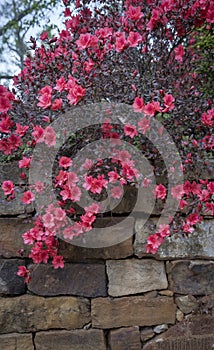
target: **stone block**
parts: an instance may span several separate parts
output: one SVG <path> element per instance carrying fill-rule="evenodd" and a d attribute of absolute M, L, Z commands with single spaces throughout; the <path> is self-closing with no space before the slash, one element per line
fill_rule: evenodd
<path fill-rule="evenodd" d="M 164 323 L 174 324 L 175 320 L 176 306 L 174 303 L 172 298 L 163 297 L 151 298 L 147 298 L 140 296 L 135 296 L 131 297 L 125 297 L 113 299 L 109 298 L 97 298 L 92 300 L 92 323 L 93 327 L 106 329 L 107 328 L 115 328 L 133 326 L 147 326 L 156 325 Z"/>
<path fill-rule="evenodd" d="M 19 334 L 13 333 L 11 334 L 6 334 L 0 335 L 0 344 L 1 350 L 34 350 L 34 348 L 31 334 Z"/>
<path fill-rule="evenodd" d="M 167 331 L 156 337 L 144 345 L 143 350 L 185 350 L 183 349 L 192 350 L 212 350 L 214 343 L 214 330 L 213 317 L 203 315 L 197 316 L 192 316 L 173 326 Z"/>
<path fill-rule="evenodd" d="M 34 207 L 33 203 L 27 205 L 22 203 L 21 198 L 22 200 L 23 194 L 26 190 L 26 189 L 22 187 L 20 188 L 16 186 L 15 189 L 15 198 L 12 200 L 8 201 L 5 197 L 2 189 L 0 187 L 0 216 L 6 215 L 11 216 L 15 216 L 32 213 L 34 211 Z"/>
<path fill-rule="evenodd" d="M 28 177 L 28 171 L 25 169 L 20 169 L 19 166 L 18 161 L 13 161 L 9 163 L 1 163 L 0 166 L 0 183 L 1 183 L 6 180 L 8 180 L 12 181 L 15 185 L 19 185 L 20 183 L 22 185 L 26 183 L 26 180 L 21 179 L 20 175 L 21 173 L 25 173 Z"/>
<path fill-rule="evenodd" d="M 79 328 L 90 322 L 90 310 L 89 312 L 90 305 L 88 300 L 83 298 L 69 297 L 55 297 L 45 298 L 29 295 L 25 295 L 13 298 L 0 298 L 0 333 L 27 332 L 34 332 L 39 330 L 60 329 L 67 329 L 67 330 Z"/>
<path fill-rule="evenodd" d="M 31 272 L 31 280 L 28 285 L 28 289 L 35 294 L 43 296 L 68 295 L 74 295 L 87 297 L 91 297 L 106 296 L 107 293 L 106 288 L 106 282 L 105 265 L 96 263 L 92 264 L 82 263 L 66 263 L 63 269 L 54 269 L 52 265 L 31 265 L 29 268 Z"/>
<path fill-rule="evenodd" d="M 175 259 L 187 258 L 214 259 L 214 219 L 208 219 L 200 223 L 192 234 L 185 238 L 180 235 L 175 235 L 166 238 L 164 243 L 160 246 L 157 252 L 154 257 L 158 259 L 168 260 Z M 137 219 L 135 224 L 136 236 L 134 244 L 134 251 L 136 255 L 141 258 L 149 255 L 146 252 L 147 237 L 151 234 L 155 232 L 155 225 L 158 223 L 156 218 L 150 219 L 144 226 L 144 221 L 141 219 Z"/>
<path fill-rule="evenodd" d="M 136 259 L 129 259 L 127 260 L 111 260 L 107 261 L 107 271 L 109 282 L 109 286 L 108 290 L 110 296 L 118 296 L 141 293 L 157 289 L 162 289 L 167 288 L 168 283 L 167 281 L 164 263 L 149 259 L 142 260 Z"/>
<path fill-rule="evenodd" d="M 182 296 L 175 298 L 175 301 L 177 305 L 183 313 L 187 314 L 190 313 L 198 308 L 198 306 L 197 299 L 191 295 L 184 295 L 186 296 Z"/>
<path fill-rule="evenodd" d="M 0 294 L 5 295 L 16 295 L 23 294 L 25 291 L 25 286 L 24 279 L 18 276 L 17 274 L 18 270 L 18 266 L 23 265 L 23 260 L 19 259 L 10 259 L 12 260 L 4 259 L 0 259 Z"/>
<path fill-rule="evenodd" d="M 189 261 L 184 261 L 178 260 L 180 261 L 174 261 L 169 264 L 169 288 L 176 293 L 182 294 L 199 295 L 206 295 L 214 293 L 214 261 L 197 260 Z"/>
<path fill-rule="evenodd" d="M 27 257 L 29 250 L 29 246 L 25 245 L 22 238 L 22 234 L 26 232 L 28 230 L 33 226 L 33 223 L 31 219 L 24 219 L 26 220 L 15 218 L 0 218 L 0 256 L 6 257 L 7 258 L 16 257 L 20 257 L 19 249 L 23 249 L 23 255 Z"/>
<path fill-rule="evenodd" d="M 131 237 L 126 240 L 118 244 L 109 247 L 97 248 L 86 248 L 73 245 L 64 241 L 60 241 L 59 250 L 59 254 L 61 254 L 65 259 L 72 260 L 72 261 L 76 260 L 80 261 L 90 259 L 119 259 L 128 257 L 134 254 L 133 253 L 132 237 Z"/>
<path fill-rule="evenodd" d="M 109 340 L 109 342 L 111 350 L 139 350 L 141 349 L 141 345 L 139 327 L 131 327 L 127 328 L 124 328 L 110 331 Z"/>
<path fill-rule="evenodd" d="M 35 340 L 35 346 L 36 350 L 48 350 L 46 349 L 55 350 L 106 350 L 104 336 L 102 330 L 89 329 L 91 330 L 84 330 L 62 331 L 58 331 L 40 332 L 36 333 Z"/>

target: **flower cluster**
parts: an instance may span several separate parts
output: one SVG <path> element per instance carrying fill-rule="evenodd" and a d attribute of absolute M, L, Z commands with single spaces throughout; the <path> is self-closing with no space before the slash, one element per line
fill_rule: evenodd
<path fill-rule="evenodd" d="M 57 134 L 51 124 L 60 114 L 71 110 L 76 106 L 104 101 L 125 103 L 133 106 L 133 114 L 140 113 L 135 125 L 128 120 L 122 128 L 112 124 L 107 118 L 98 132 L 101 138 L 111 140 L 111 160 L 99 159 L 95 162 L 86 158 L 78 171 L 73 165 L 73 155 L 66 150 L 65 154 L 59 154 L 57 168 L 53 181 L 54 190 L 58 198 L 58 207 L 50 204 L 36 217 L 33 228 L 23 234 L 25 244 L 31 245 L 30 258 L 36 263 L 46 263 L 51 259 L 54 268 L 63 267 L 63 258 L 57 253 L 59 231 L 65 239 L 70 240 L 91 230 L 102 209 L 101 202 L 85 205 L 83 214 L 78 216 L 76 206 L 86 190 L 94 198 L 107 194 L 115 200 L 120 200 L 123 194 L 122 186 L 129 184 L 135 186 L 138 182 L 143 189 L 150 188 L 152 196 L 158 201 L 165 203 L 168 195 L 178 202 L 179 211 L 169 224 L 161 224 L 153 235 L 148 237 L 147 252 L 154 254 L 165 238 L 176 232 L 180 234 L 190 234 L 201 220 L 204 214 L 213 215 L 213 181 L 198 175 L 197 167 L 201 160 L 207 166 L 213 146 L 214 111 L 210 99 L 203 95 L 202 84 L 206 84 L 206 78 L 200 79 L 200 74 L 194 71 L 194 66 L 200 59 L 200 54 L 193 51 L 198 28 L 210 31 L 213 23 L 213 1 L 201 0 L 194 0 L 190 2 L 171 0 L 127 0 L 123 2 L 101 1 L 99 8 L 92 9 L 80 1 L 76 1 L 75 13 L 71 12 L 70 1 L 65 1 L 65 28 L 55 37 L 50 39 L 47 32 L 41 34 L 39 39 L 34 41 L 32 54 L 26 58 L 24 68 L 14 80 L 19 98 L 4 87 L 0 85 L 0 152 L 5 156 L 18 154 L 20 171 L 30 168 L 32 160 L 31 155 L 36 144 L 40 143 L 52 149 L 57 146 Z M 185 178 L 183 183 L 177 184 L 169 190 L 166 182 L 153 185 L 149 176 L 144 177 L 139 171 L 137 162 L 130 153 L 122 148 L 122 140 L 128 141 L 131 145 L 136 146 L 151 163 L 155 173 L 161 174 L 163 166 L 157 166 L 160 154 L 155 146 L 155 133 L 153 146 L 147 139 L 148 134 L 152 132 L 152 122 L 156 118 L 161 124 L 156 134 L 162 136 L 164 128 L 170 133 L 182 159 L 182 168 Z M 23 193 L 22 202 L 28 204 L 34 202 L 37 194 L 42 194 L 45 190 L 45 183 L 39 181 Z M 15 196 L 15 185 L 6 179 L 1 186 L 6 198 L 11 201 Z M 29 281 L 29 271 L 24 267 L 20 267 L 18 274 Z M 174 175 L 176 163 L 168 171 Z M 71 226 L 68 219 L 69 215 L 74 219 Z"/>

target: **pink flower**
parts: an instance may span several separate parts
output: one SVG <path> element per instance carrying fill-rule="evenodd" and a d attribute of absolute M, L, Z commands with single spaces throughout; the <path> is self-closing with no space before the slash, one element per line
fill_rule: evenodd
<path fill-rule="evenodd" d="M 60 208 L 55 208 L 54 211 L 54 219 L 58 221 L 62 221 L 64 220 L 66 216 L 66 212 L 62 209 Z"/>
<path fill-rule="evenodd" d="M 51 147 L 55 146 L 56 142 L 56 134 L 54 130 L 51 126 L 47 126 L 44 131 L 44 136 L 43 134 L 45 144 L 46 144 L 50 147 Z"/>
<path fill-rule="evenodd" d="M 66 89 L 66 82 L 63 76 L 61 77 L 60 78 L 56 80 L 56 87 L 55 85 L 54 89 L 59 91 L 60 92 L 61 92 Z"/>
<path fill-rule="evenodd" d="M 63 257 L 61 256 L 55 256 L 52 261 L 52 263 L 54 267 L 54 269 L 61 268 L 65 267 L 64 266 L 64 264 Z"/>
<path fill-rule="evenodd" d="M 182 45 L 180 45 L 182 44 L 178 45 L 178 47 L 174 49 L 175 55 L 175 59 L 181 63 L 183 62 L 183 58 L 185 51 L 184 53 L 184 49 Z"/>
<path fill-rule="evenodd" d="M 7 195 L 13 195 L 14 193 L 14 185 L 12 181 L 10 180 L 6 180 L 8 181 L 3 181 L 2 186 L 1 185 L 3 192 L 4 190 L 4 194 Z"/>
<path fill-rule="evenodd" d="M 35 184 L 35 188 L 38 193 L 42 192 L 44 189 L 44 185 L 41 181 L 37 181 Z"/>
<path fill-rule="evenodd" d="M 63 156 L 62 156 L 59 161 L 59 166 L 64 168 L 66 169 L 72 165 L 72 161 L 69 157 Z"/>
<path fill-rule="evenodd" d="M 127 40 L 129 42 L 129 46 L 131 47 L 135 47 L 139 45 L 138 44 L 142 42 L 142 36 L 137 32 L 130 32 L 128 37 Z"/>
<path fill-rule="evenodd" d="M 40 40 L 43 40 L 41 41 L 48 39 L 48 32 L 46 31 L 44 32 L 40 35 Z"/>
<path fill-rule="evenodd" d="M 145 105 L 144 102 L 143 98 L 137 97 L 136 97 L 133 104 L 133 108 L 135 112 L 142 112 L 144 108 Z"/>
<path fill-rule="evenodd" d="M 161 237 L 166 237 L 170 235 L 170 229 L 169 225 L 165 224 L 161 224 L 160 226 L 159 224 L 158 233 L 159 233 Z"/>
<path fill-rule="evenodd" d="M 14 125 L 14 122 L 12 122 L 9 116 L 10 115 L 5 115 L 7 116 L 2 117 L 4 116 L 0 117 L 2 118 L 0 122 L 0 132 L 3 133 L 9 133 L 11 132 L 10 128 Z"/>
<path fill-rule="evenodd" d="M 130 124 L 126 124 L 124 127 L 124 132 L 126 136 L 131 136 L 129 137 L 133 138 L 135 138 L 133 137 L 138 135 L 138 133 L 135 126 L 134 126 Z"/>
<path fill-rule="evenodd" d="M 126 14 L 127 14 L 127 17 L 133 21 L 136 21 L 143 17 L 143 13 L 141 12 L 141 8 L 140 6 L 136 7 L 135 7 L 131 5 L 128 8 L 128 10 Z"/>
<path fill-rule="evenodd" d="M 48 212 L 42 216 L 43 223 L 45 227 L 50 228 L 54 227 L 55 225 L 54 221 L 54 217 L 52 213 Z"/>
<path fill-rule="evenodd" d="M 109 178 L 109 182 L 112 183 L 116 182 L 119 177 L 120 177 L 116 171 L 110 171 L 108 174 Z"/>
<path fill-rule="evenodd" d="M 35 199 L 35 198 L 34 194 L 30 191 L 26 191 L 25 193 L 24 191 L 24 194 L 22 198 L 22 202 L 25 204 L 29 204 L 32 203 Z"/>
<path fill-rule="evenodd" d="M 147 238 L 146 252 L 149 253 L 155 254 L 157 251 L 160 245 L 163 241 L 163 237 L 162 239 L 158 233 L 156 233 L 151 235 Z"/>
<path fill-rule="evenodd" d="M 173 197 L 174 198 L 178 200 L 180 200 L 184 194 L 185 193 L 183 187 L 183 185 L 178 185 L 174 187 L 173 187 L 171 191 L 171 193 Z"/>
<path fill-rule="evenodd" d="M 27 133 L 26 132 L 29 128 L 29 126 L 22 126 L 21 124 L 17 123 L 16 124 L 16 131 L 15 131 L 18 135 L 22 137 L 23 136 Z"/>
<path fill-rule="evenodd" d="M 74 186 L 70 188 L 70 197 L 71 201 L 76 202 L 80 201 L 81 195 L 82 194 L 80 188 L 78 186 Z"/>
<path fill-rule="evenodd" d="M 113 198 L 118 199 L 120 198 L 123 192 L 120 186 L 115 186 L 115 187 L 111 189 L 111 194 Z"/>
<path fill-rule="evenodd" d="M 170 110 L 174 109 L 174 101 L 175 101 L 174 97 L 170 94 L 166 94 L 163 99 L 164 100 L 165 110 L 164 108 L 163 112 L 172 111 Z"/>
<path fill-rule="evenodd" d="M 47 107 L 51 106 L 51 94 L 49 94 L 45 93 L 45 94 L 40 95 L 38 99 L 39 101 L 40 102 L 36 105 L 43 108 L 44 109 L 49 108 Z"/>
<path fill-rule="evenodd" d="M 57 110 L 61 109 L 62 105 L 62 100 L 60 97 L 59 99 L 55 99 L 51 106 L 51 110 Z"/>
<path fill-rule="evenodd" d="M 126 41 L 125 32 L 120 32 L 116 33 L 116 45 L 115 43 L 116 51 L 118 52 L 122 52 L 125 48 L 126 47 L 128 42 Z"/>
<path fill-rule="evenodd" d="M 79 101 L 79 100 L 85 96 L 86 91 L 87 90 L 81 87 L 81 86 L 76 84 L 73 88 L 69 90 L 69 94 L 67 96 L 68 99 L 70 104 L 76 105 Z"/>
<path fill-rule="evenodd" d="M 139 130 L 140 130 L 142 134 L 144 134 L 148 131 L 150 130 L 150 120 L 145 117 L 144 117 L 138 122 Z"/>
<path fill-rule="evenodd" d="M 24 266 L 19 266 L 18 269 L 17 275 L 21 277 L 24 277 L 25 279 L 25 283 L 29 283 L 30 279 L 30 271 Z"/>
<path fill-rule="evenodd" d="M 70 187 L 75 186 L 76 182 L 79 180 L 77 176 L 74 172 L 68 172 L 68 184 Z"/>
<path fill-rule="evenodd" d="M 84 34 L 80 34 L 80 36 L 79 40 L 76 41 L 76 43 L 79 49 L 82 50 L 88 48 L 90 45 L 91 37 L 92 36 L 88 33 Z"/>
<path fill-rule="evenodd" d="M 28 157 L 23 157 L 22 160 L 19 161 L 19 168 L 29 168 L 30 166 L 30 162 L 31 164 L 32 157 L 26 158 Z"/>
<path fill-rule="evenodd" d="M 146 178 L 145 178 L 142 183 L 142 187 L 144 188 L 148 188 L 150 186 L 151 180 Z"/>
<path fill-rule="evenodd" d="M 36 143 L 42 142 L 43 140 L 44 130 L 41 126 L 37 125 L 33 128 L 34 132 L 33 130 L 32 134 L 36 140 Z"/>
<path fill-rule="evenodd" d="M 156 185 L 154 192 L 154 193 L 157 199 L 158 198 L 163 200 L 166 196 L 166 189 L 164 185 L 160 184 L 161 185 Z"/>

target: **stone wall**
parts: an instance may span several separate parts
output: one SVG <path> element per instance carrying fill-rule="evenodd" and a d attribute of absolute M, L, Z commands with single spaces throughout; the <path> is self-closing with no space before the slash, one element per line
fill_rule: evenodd
<path fill-rule="evenodd" d="M 49 265 L 33 265 L 27 257 L 28 252 L 22 241 L 21 235 L 32 226 L 33 208 L 16 203 L 6 203 L 1 196 L 0 203 L 0 295 L 0 350 L 141 350 L 214 350 L 214 220 L 206 217 L 194 233 L 185 240 L 175 236 L 167 240 L 155 256 L 145 253 L 146 238 L 150 233 L 150 226 L 158 220 L 155 213 L 144 227 L 141 213 L 133 212 L 130 217 L 132 226 L 129 238 L 119 244 L 109 247 L 97 249 L 82 248 L 60 241 L 60 251 L 66 261 L 64 269 L 55 270 Z M 17 267 L 24 264 L 32 271 L 32 281 L 26 286 L 21 278 L 17 276 Z M 17 179 L 17 191 L 21 192 L 23 184 L 19 184 Z M 116 215 L 115 220 L 121 220 L 121 212 Z M 17 174 L 10 172 L 13 178 Z M 125 206 L 122 212 L 127 212 Z"/>

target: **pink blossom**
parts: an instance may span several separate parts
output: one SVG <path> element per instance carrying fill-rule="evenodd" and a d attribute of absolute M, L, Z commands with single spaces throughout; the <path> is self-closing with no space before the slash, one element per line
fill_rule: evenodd
<path fill-rule="evenodd" d="M 166 237 L 170 235 L 170 229 L 169 225 L 165 224 L 161 224 L 160 226 L 159 224 L 158 232 L 160 235 L 160 237 Z"/>
<path fill-rule="evenodd" d="M 111 196 L 116 199 L 119 199 L 121 196 L 123 192 L 120 186 L 115 186 L 115 187 L 111 189 Z"/>
<path fill-rule="evenodd" d="M 154 193 L 157 199 L 158 198 L 163 200 L 166 196 L 166 187 L 164 185 L 160 184 L 161 185 L 156 185 L 154 192 Z"/>
<path fill-rule="evenodd" d="M 54 267 L 54 269 L 61 268 L 65 267 L 64 266 L 64 264 L 63 257 L 61 256 L 55 256 L 52 261 L 52 263 Z"/>
<path fill-rule="evenodd" d="M 76 84 L 73 88 L 69 90 L 69 94 L 67 96 L 68 99 L 70 104 L 76 105 L 79 101 L 79 100 L 85 96 L 86 91 L 87 90 L 81 87 L 81 86 Z"/>
<path fill-rule="evenodd" d="M 62 209 L 60 208 L 55 208 L 54 211 L 54 219 L 58 221 L 62 221 L 64 220 L 66 216 L 66 212 Z"/>
<path fill-rule="evenodd" d="M 198 214 L 199 213 L 193 213 L 189 215 L 186 219 L 186 223 L 191 225 L 195 225 L 196 223 L 200 222 L 201 219 L 200 218 Z"/>
<path fill-rule="evenodd" d="M 56 142 L 56 134 L 54 130 L 51 126 L 47 126 L 44 131 L 44 136 L 43 134 L 45 144 L 46 144 L 50 147 L 51 147 L 55 146 Z"/>
<path fill-rule="evenodd" d="M 70 188 L 70 197 L 71 201 L 76 202 L 80 201 L 81 196 L 82 192 L 81 194 L 81 190 L 78 186 L 74 186 Z"/>
<path fill-rule="evenodd" d="M 80 38 L 76 41 L 76 43 L 79 49 L 82 50 L 88 48 L 90 46 L 91 38 L 91 34 L 87 33 L 85 34 L 80 34 Z"/>
<path fill-rule="evenodd" d="M 170 94 L 166 94 L 163 99 L 164 100 L 165 110 L 164 108 L 163 112 L 172 111 L 170 110 L 174 109 L 174 101 L 175 101 L 174 97 Z"/>
<path fill-rule="evenodd" d="M 75 186 L 76 182 L 79 180 L 77 176 L 74 172 L 68 172 L 68 183 L 70 187 L 73 186 Z"/>
<path fill-rule="evenodd" d="M 66 169 L 72 165 L 72 161 L 69 157 L 63 156 L 62 156 L 59 161 L 59 166 L 64 168 Z"/>
<path fill-rule="evenodd" d="M 60 97 L 59 99 L 55 99 L 52 104 L 51 106 L 51 110 L 58 110 L 62 108 L 62 100 Z"/>
<path fill-rule="evenodd" d="M 55 225 L 54 221 L 54 217 L 52 213 L 48 212 L 42 216 L 43 223 L 45 227 L 50 228 L 54 227 Z"/>
<path fill-rule="evenodd" d="M 37 181 L 35 184 L 35 188 L 36 192 L 40 193 L 43 192 L 45 186 L 43 185 L 45 184 L 40 181 Z"/>
<path fill-rule="evenodd" d="M 35 200 L 35 196 L 31 191 L 27 191 L 25 192 L 24 193 L 24 194 L 22 198 L 22 202 L 25 204 L 29 204 L 33 202 Z"/>
<path fill-rule="evenodd" d="M 185 51 L 184 53 L 184 49 L 182 45 L 180 45 L 182 44 L 178 45 L 178 47 L 174 49 L 175 55 L 175 59 L 181 63 L 183 62 L 183 58 Z"/>
<path fill-rule="evenodd" d="M 171 193 L 173 197 L 174 198 L 178 200 L 180 200 L 184 194 L 185 193 L 183 187 L 183 185 L 178 185 L 174 187 L 173 187 L 171 191 Z"/>
<path fill-rule="evenodd" d="M 129 137 L 133 138 L 135 138 L 133 137 L 138 135 L 138 133 L 135 126 L 130 124 L 126 124 L 124 127 L 124 132 L 126 136 L 131 136 Z"/>
<path fill-rule="evenodd" d="M 22 160 L 19 161 L 19 168 L 29 168 L 32 160 L 32 157 L 26 158 L 28 157 L 23 157 Z"/>
<path fill-rule="evenodd" d="M 21 277 L 24 277 L 25 279 L 25 283 L 29 283 L 30 279 L 30 271 L 24 266 L 19 266 L 18 269 L 17 275 Z"/>
<path fill-rule="evenodd" d="M 36 143 L 42 142 L 43 140 L 44 133 L 44 129 L 41 126 L 37 125 L 33 128 L 34 132 L 33 130 L 32 134 L 36 140 Z"/>
<path fill-rule="evenodd" d="M 63 92 L 61 91 L 65 90 L 66 86 L 66 82 L 63 76 L 61 77 L 60 78 L 56 80 L 56 84 L 54 88 L 54 89 L 60 91 L 58 92 Z"/>
<path fill-rule="evenodd" d="M 126 13 L 128 18 L 132 20 L 132 21 L 136 21 L 143 17 L 143 13 L 141 12 L 141 8 L 140 6 L 136 7 L 135 7 L 131 5 L 128 8 L 127 13 Z"/>
<path fill-rule="evenodd" d="M 137 32 L 132 32 L 132 30 L 129 34 L 129 35 L 127 39 L 128 43 L 129 41 L 129 46 L 131 47 L 135 47 L 139 45 L 142 41 L 142 36 Z"/>
<path fill-rule="evenodd" d="M 144 188 L 148 188 L 150 186 L 151 180 L 146 178 L 145 178 L 142 183 L 142 187 Z"/>
<path fill-rule="evenodd" d="M 36 105 L 43 108 L 44 109 L 49 108 L 47 107 L 51 106 L 51 94 L 43 93 L 45 94 L 43 94 L 38 97 L 39 103 Z"/>
<path fill-rule="evenodd" d="M 135 112 L 142 112 L 144 108 L 145 105 L 144 102 L 143 98 L 137 97 L 136 97 L 133 104 L 133 108 Z"/>
<path fill-rule="evenodd" d="M 125 32 L 118 32 L 116 35 L 116 45 L 115 43 L 116 50 L 117 52 L 121 52 L 125 49 L 128 42 L 126 40 Z"/>
<path fill-rule="evenodd" d="M 40 40 L 44 41 L 44 40 L 48 39 L 48 32 L 46 31 L 44 32 L 40 35 Z"/>
<path fill-rule="evenodd" d="M 109 182 L 112 183 L 116 182 L 119 177 L 118 173 L 115 171 L 110 171 L 108 174 L 109 178 Z"/>
<path fill-rule="evenodd" d="M 18 123 L 16 123 L 16 128 L 15 132 L 20 136 L 23 137 L 26 133 L 29 128 L 29 126 L 24 126 Z"/>
<path fill-rule="evenodd" d="M 3 181 L 2 186 L 1 185 L 3 192 L 4 190 L 4 194 L 7 195 L 13 195 L 14 193 L 14 185 L 12 181 L 10 180 L 5 180 L 7 181 Z"/>
<path fill-rule="evenodd" d="M 138 123 L 139 129 L 142 134 L 144 134 L 148 131 L 150 130 L 150 120 L 145 117 L 143 117 Z"/>
<path fill-rule="evenodd" d="M 0 122 L 0 132 L 3 133 L 9 133 L 11 132 L 10 128 L 14 125 L 14 122 L 12 122 L 9 116 L 10 115 L 5 114 L 7 115 L 0 117 L 2 118 Z"/>

